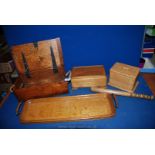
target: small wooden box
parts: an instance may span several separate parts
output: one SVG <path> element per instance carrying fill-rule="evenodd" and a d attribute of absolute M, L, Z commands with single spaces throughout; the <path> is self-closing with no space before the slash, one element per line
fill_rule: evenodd
<path fill-rule="evenodd" d="M 106 85 L 106 74 L 104 68 L 104 66 L 100 65 L 96 66 L 88 66 L 74 67 L 71 72 L 71 78 L 72 88 L 75 89 L 83 87 L 105 87 Z"/>
<path fill-rule="evenodd" d="M 118 62 L 114 64 L 110 70 L 110 76 L 109 85 L 113 86 L 120 89 L 131 92 L 133 92 L 137 84 L 136 85 L 136 80 L 139 74 L 140 69 L 137 67 L 135 67 L 121 63 L 118 63 Z"/>
<path fill-rule="evenodd" d="M 64 82 L 65 75 L 63 58 L 60 40 L 58 37 L 54 39 L 41 41 L 13 46 L 12 49 L 12 55 L 17 69 L 19 74 L 19 78 L 17 80 L 13 89 L 13 90 L 19 101 L 25 101 L 29 99 L 44 97 L 46 97 L 54 95 L 68 92 L 68 86 L 67 82 Z"/>

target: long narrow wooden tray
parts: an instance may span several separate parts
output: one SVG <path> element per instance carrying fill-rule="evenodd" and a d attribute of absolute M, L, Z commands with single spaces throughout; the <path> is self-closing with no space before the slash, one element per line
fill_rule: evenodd
<path fill-rule="evenodd" d="M 96 94 L 81 95 L 73 96 L 57 97 L 49 98 L 35 99 L 29 100 L 25 103 L 22 112 L 20 116 L 20 121 L 23 123 L 39 123 L 54 122 L 73 121 L 87 119 L 99 119 L 108 117 L 112 117 L 115 113 L 115 110 L 113 102 L 111 95 L 107 94 L 101 94 Z"/>

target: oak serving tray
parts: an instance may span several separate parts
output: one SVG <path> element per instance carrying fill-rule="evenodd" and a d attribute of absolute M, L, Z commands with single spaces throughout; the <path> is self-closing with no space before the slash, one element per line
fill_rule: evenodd
<path fill-rule="evenodd" d="M 100 119 L 114 116 L 115 112 L 114 104 L 113 103 L 112 96 L 108 94 L 104 94 L 96 93 L 98 94 L 80 95 L 75 96 L 55 97 L 51 98 L 33 99 L 29 100 L 24 103 L 24 106 L 22 112 L 20 116 L 20 121 L 23 123 L 38 123 L 55 122 L 74 121 L 78 120 L 91 119 Z"/>

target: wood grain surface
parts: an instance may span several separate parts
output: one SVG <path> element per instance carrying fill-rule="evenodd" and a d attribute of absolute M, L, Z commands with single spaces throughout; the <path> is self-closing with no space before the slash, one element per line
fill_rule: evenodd
<path fill-rule="evenodd" d="M 105 73 L 104 66 L 102 65 L 96 65 L 94 66 L 85 66 L 73 67 L 72 72 L 72 78 L 76 77 L 85 76 L 92 76 L 95 75 L 93 76 L 100 75 L 105 75 Z"/>
<path fill-rule="evenodd" d="M 54 39 L 39 41 L 34 43 L 30 43 L 14 46 L 12 48 L 12 55 L 17 69 L 19 74 L 19 78 L 17 81 L 13 90 L 19 101 L 25 101 L 29 99 L 35 98 L 46 97 L 69 92 L 68 91 L 68 87 L 67 82 L 64 82 L 65 75 L 63 58 L 61 45 L 60 40 L 60 38 L 56 38 Z M 27 77 L 26 71 L 28 71 L 28 75 Z M 25 69 L 28 68 L 27 70 Z"/>
<path fill-rule="evenodd" d="M 122 63 L 117 62 L 112 66 L 111 70 L 115 72 L 117 72 L 124 75 L 125 76 L 133 78 L 136 78 L 138 76 L 140 69 L 137 67 L 129 65 Z"/>
<path fill-rule="evenodd" d="M 141 94 L 133 93 L 122 91 L 110 89 L 105 89 L 97 87 L 95 88 L 96 87 L 92 88 L 91 87 L 91 91 L 95 92 L 104 93 L 112 94 L 117 95 L 131 97 L 140 98 L 149 100 L 153 100 L 154 98 L 154 96 L 152 95 Z"/>
<path fill-rule="evenodd" d="M 64 65 L 62 51 L 59 37 L 55 39 L 48 40 L 42 41 L 38 41 L 37 43 L 38 47 L 35 47 L 33 43 L 29 43 L 20 45 L 13 46 L 12 49 L 12 54 L 14 61 L 16 65 L 17 71 L 18 69 L 19 74 L 23 75 L 25 72 L 25 70 L 22 58 L 22 53 L 24 53 L 30 72 L 32 72 L 40 70 L 45 70 L 50 68 L 53 69 L 51 55 L 50 47 L 52 47 L 58 68 L 59 72 L 65 73 L 64 72 Z"/>
<path fill-rule="evenodd" d="M 14 88 L 14 92 L 17 97 L 19 101 L 25 101 L 29 99 L 45 97 L 52 96 L 60 94 L 68 93 L 68 83 L 63 81 L 58 81 L 60 82 L 48 83 L 36 85 L 33 85 L 29 87 L 22 87 L 18 89 L 19 88 Z"/>
<path fill-rule="evenodd" d="M 88 66 L 74 67 L 71 72 L 71 78 L 72 88 L 75 89 L 83 87 L 105 87 L 106 85 L 106 74 L 104 68 L 104 66 L 100 65 L 96 66 Z"/>
<path fill-rule="evenodd" d="M 115 110 L 112 99 L 111 95 L 107 94 L 103 94 L 97 93 L 99 94 L 79 95 L 75 96 L 57 97 L 50 98 L 34 99 L 25 102 L 22 112 L 20 116 L 20 121 L 23 123 L 39 123 L 52 122 L 73 121 L 87 119 L 99 119 L 114 116 L 115 112 Z"/>
<path fill-rule="evenodd" d="M 126 91 L 133 92 L 136 86 L 136 81 L 139 74 L 139 68 L 137 67 L 132 66 L 121 63 L 118 63 L 118 62 L 114 64 L 110 70 L 109 86 L 110 85 L 112 86 Z"/>

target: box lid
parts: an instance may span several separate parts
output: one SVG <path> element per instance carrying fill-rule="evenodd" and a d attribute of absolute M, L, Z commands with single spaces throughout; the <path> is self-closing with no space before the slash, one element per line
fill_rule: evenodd
<path fill-rule="evenodd" d="M 12 49 L 12 55 L 17 69 L 19 74 L 22 78 L 25 83 L 37 83 L 37 81 L 47 81 L 46 79 L 50 79 L 48 81 L 52 81 L 51 77 L 57 75 L 61 76 L 59 77 L 64 77 L 65 75 L 63 58 L 60 40 L 59 38 L 54 38 L 56 39 L 53 39 L 41 41 L 36 42 L 13 46 Z M 51 76 L 46 76 L 47 74 Z"/>
<path fill-rule="evenodd" d="M 101 76 L 105 75 L 105 73 L 104 66 L 102 65 L 97 65 L 95 66 L 85 66 L 75 67 L 72 69 L 72 73 L 71 76 L 73 77 L 86 76 L 90 76 L 103 75 Z"/>
<path fill-rule="evenodd" d="M 54 69 L 58 68 L 59 71 L 63 71 L 64 73 L 64 64 L 63 59 L 61 46 L 60 39 L 58 38 L 55 39 L 47 40 L 30 43 L 19 45 L 13 46 L 12 49 L 12 54 L 14 61 L 16 65 L 17 71 L 18 69 L 19 74 L 25 74 L 25 70 L 26 70 L 25 66 L 26 64 L 30 72 L 35 72 L 41 70 L 50 69 L 48 68 Z"/>
<path fill-rule="evenodd" d="M 117 62 L 118 63 L 116 63 L 112 66 L 111 71 L 117 72 L 124 75 L 125 76 L 132 78 L 136 78 L 138 76 L 140 69 L 137 67 L 132 66 L 125 64 Z"/>

